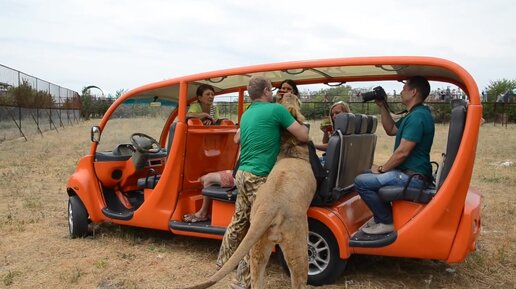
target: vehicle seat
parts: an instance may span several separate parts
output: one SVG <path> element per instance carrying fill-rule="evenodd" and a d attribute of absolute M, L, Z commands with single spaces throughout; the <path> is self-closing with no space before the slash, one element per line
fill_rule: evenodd
<path fill-rule="evenodd" d="M 371 167 L 373 159 L 376 142 L 375 130 L 377 121 L 376 117 L 358 114 L 346 113 L 341 113 L 336 116 L 335 121 L 335 130 L 328 142 L 328 147 L 326 153 L 326 161 L 324 167 L 326 175 L 318 188 L 313 200 L 312 205 L 318 206 L 329 205 L 333 203 L 348 193 L 351 192 L 354 186 L 354 179 L 357 175 Z"/>
<path fill-rule="evenodd" d="M 202 195 L 206 196 L 212 199 L 215 199 L 226 202 L 235 202 L 238 192 L 236 186 L 232 187 L 220 187 L 220 185 L 213 185 L 202 189 Z"/>
<path fill-rule="evenodd" d="M 442 165 L 438 169 L 436 176 L 435 183 L 424 189 L 407 188 L 403 186 L 388 186 L 382 187 L 379 191 L 379 195 L 381 199 L 387 202 L 390 202 L 398 200 L 404 200 L 424 204 L 430 202 L 445 180 L 455 160 L 460 144 L 464 130 L 467 108 L 467 102 L 461 99 L 452 101 L 452 110 L 447 141 L 446 151 L 443 155 Z"/>
<path fill-rule="evenodd" d="M 149 174 L 144 178 L 139 178 L 137 181 L 137 186 L 139 190 L 147 188 L 153 189 L 155 187 L 161 176 L 162 175 L 152 174 L 151 173 L 150 171 Z M 175 132 L 175 127 L 176 129 L 177 122 L 175 122 L 170 125 L 167 144 L 167 158 L 170 153 L 171 148 Z"/>

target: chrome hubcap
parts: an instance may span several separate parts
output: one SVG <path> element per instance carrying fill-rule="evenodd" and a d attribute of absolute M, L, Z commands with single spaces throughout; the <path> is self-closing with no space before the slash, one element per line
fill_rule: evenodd
<path fill-rule="evenodd" d="M 324 238 L 320 235 L 314 232 L 309 232 L 308 241 L 308 251 L 309 271 L 309 275 L 314 275 L 319 274 L 324 271 L 327 267 L 329 263 L 330 259 L 330 250 L 329 245 Z"/>
<path fill-rule="evenodd" d="M 73 214 L 72 205 L 70 201 L 69 200 L 68 207 L 68 220 L 70 233 L 74 232 L 73 231 Z"/>

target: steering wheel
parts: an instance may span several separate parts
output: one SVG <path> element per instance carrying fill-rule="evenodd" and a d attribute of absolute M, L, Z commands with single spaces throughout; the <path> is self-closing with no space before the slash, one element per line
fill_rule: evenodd
<path fill-rule="evenodd" d="M 158 142 L 153 138 L 143 133 L 133 133 L 130 138 L 130 140 L 135 149 L 139 152 L 144 153 L 155 153 L 160 152 L 161 148 Z"/>

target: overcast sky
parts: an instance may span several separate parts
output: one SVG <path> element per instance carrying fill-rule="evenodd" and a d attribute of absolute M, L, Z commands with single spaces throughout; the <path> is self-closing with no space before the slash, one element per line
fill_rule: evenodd
<path fill-rule="evenodd" d="M 393 55 L 412 55 L 441 57 L 456 62 L 470 72 L 481 90 L 492 81 L 504 78 L 516 80 L 516 7 L 514 0 L 461 0 L 405 1 L 389 0 L 355 1 L 338 0 L 334 1 L 273 1 L 215 0 L 211 1 L 109 0 L 0 0 L 0 63 L 34 76 L 80 92 L 83 87 L 90 85 L 100 86 L 106 94 L 177 76 L 226 68 L 274 62 L 341 57 Z"/>

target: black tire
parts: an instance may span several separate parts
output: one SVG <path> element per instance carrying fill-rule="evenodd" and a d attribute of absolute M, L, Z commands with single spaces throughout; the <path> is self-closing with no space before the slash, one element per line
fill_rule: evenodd
<path fill-rule="evenodd" d="M 335 238 L 329 229 L 320 222 L 309 219 L 309 225 L 308 248 L 309 267 L 308 274 L 308 284 L 317 286 L 334 283 L 337 278 L 341 276 L 346 266 L 347 260 L 340 259 L 339 254 L 339 249 Z M 277 246 L 277 257 L 280 264 L 286 273 L 289 274 L 289 270 L 280 248 Z"/>
<path fill-rule="evenodd" d="M 71 238 L 83 237 L 87 236 L 88 232 L 88 228 L 89 218 L 87 211 L 84 206 L 82 202 L 78 196 L 70 196 L 68 204 L 68 215 L 69 233 Z"/>

